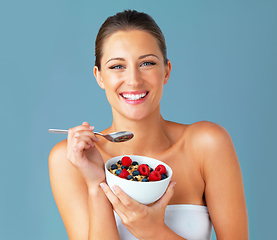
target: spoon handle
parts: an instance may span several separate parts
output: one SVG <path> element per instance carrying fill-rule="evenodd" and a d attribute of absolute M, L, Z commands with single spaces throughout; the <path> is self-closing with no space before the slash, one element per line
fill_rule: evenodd
<path fill-rule="evenodd" d="M 68 132 L 68 130 L 58 129 L 48 129 L 48 132 L 53 133 L 67 134 Z"/>
<path fill-rule="evenodd" d="M 68 132 L 68 130 L 58 129 L 48 129 L 48 132 L 53 133 L 63 134 L 67 134 Z M 98 132 L 95 132 L 93 133 L 99 135 L 103 136 L 104 135 Z"/>

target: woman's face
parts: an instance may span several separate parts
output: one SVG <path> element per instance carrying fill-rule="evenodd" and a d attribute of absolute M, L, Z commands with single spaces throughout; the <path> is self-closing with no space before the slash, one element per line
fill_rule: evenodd
<path fill-rule="evenodd" d="M 119 31 L 113 34 L 105 40 L 103 47 L 103 55 L 101 61 L 101 71 L 98 71 L 97 67 L 94 68 L 94 73 L 98 83 L 101 88 L 105 89 L 108 100 L 112 107 L 114 113 L 123 115 L 128 118 L 135 120 L 143 119 L 154 111 L 159 111 L 159 104 L 162 96 L 163 86 L 168 80 L 171 68 L 170 62 L 168 60 L 168 66 L 165 65 L 162 53 L 155 38 L 150 34 L 144 31 L 138 30 L 132 30 L 128 31 Z"/>

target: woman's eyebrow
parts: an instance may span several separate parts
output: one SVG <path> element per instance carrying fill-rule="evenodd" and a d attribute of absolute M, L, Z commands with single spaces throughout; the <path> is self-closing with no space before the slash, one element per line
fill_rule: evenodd
<path fill-rule="evenodd" d="M 145 58 L 149 56 L 153 56 L 159 59 L 158 56 L 157 56 L 154 54 L 149 53 L 151 54 L 146 54 L 139 57 L 139 59 L 141 59 Z"/>
<path fill-rule="evenodd" d="M 119 60 L 124 61 L 125 59 L 124 58 L 116 57 L 117 58 L 112 58 L 108 60 L 105 64 L 106 64 L 111 61 L 115 60 Z"/>
<path fill-rule="evenodd" d="M 149 56 L 153 56 L 159 59 L 158 56 L 157 56 L 154 54 L 149 53 L 151 54 L 146 54 L 139 57 L 139 59 L 141 59 L 145 58 Z M 125 59 L 120 57 L 115 57 L 117 58 L 112 58 L 108 60 L 105 64 L 106 64 L 111 61 L 116 60 L 125 61 Z"/>

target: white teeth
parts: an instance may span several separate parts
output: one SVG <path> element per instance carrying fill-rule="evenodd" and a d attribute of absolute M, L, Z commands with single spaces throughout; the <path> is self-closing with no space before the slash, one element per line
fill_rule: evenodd
<path fill-rule="evenodd" d="M 138 100 L 146 96 L 146 93 L 141 93 L 143 94 L 122 94 L 122 95 L 125 99 L 132 100 Z"/>

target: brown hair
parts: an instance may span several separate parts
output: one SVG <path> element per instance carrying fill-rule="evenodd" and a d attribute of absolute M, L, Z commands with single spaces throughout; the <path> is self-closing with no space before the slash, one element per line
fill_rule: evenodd
<path fill-rule="evenodd" d="M 164 35 L 159 27 L 152 17 L 147 14 L 142 12 L 138 12 L 134 10 L 127 10 L 117 13 L 116 15 L 108 17 L 105 22 L 101 26 L 97 35 L 95 43 L 95 67 L 96 65 L 100 71 L 101 67 L 100 62 L 103 54 L 102 51 L 104 42 L 106 38 L 110 36 L 114 33 L 118 31 L 137 30 L 142 30 L 148 32 L 158 40 L 159 47 L 163 55 L 165 65 L 167 65 L 167 53 Z"/>

